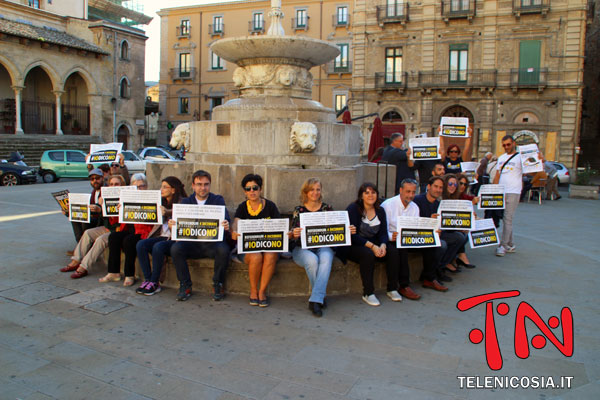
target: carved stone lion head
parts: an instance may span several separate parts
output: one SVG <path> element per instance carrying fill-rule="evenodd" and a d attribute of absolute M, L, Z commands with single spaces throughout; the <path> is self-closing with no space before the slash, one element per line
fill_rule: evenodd
<path fill-rule="evenodd" d="M 290 150 L 295 153 L 307 153 L 315 151 L 318 134 L 318 129 L 313 123 L 307 122 L 296 122 L 291 126 L 290 141 Z"/>
<path fill-rule="evenodd" d="M 170 145 L 173 148 L 179 149 L 183 146 L 187 152 L 190 150 L 190 128 L 189 123 L 182 123 L 177 126 L 173 132 L 171 136 Z"/>

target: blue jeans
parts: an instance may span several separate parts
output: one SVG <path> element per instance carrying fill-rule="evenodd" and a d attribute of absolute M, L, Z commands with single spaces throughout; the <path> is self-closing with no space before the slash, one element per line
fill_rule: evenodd
<path fill-rule="evenodd" d="M 156 283 L 159 281 L 160 276 L 164 263 L 165 256 L 168 252 L 167 249 L 170 245 L 167 237 L 155 237 L 147 239 L 141 240 L 137 242 L 136 247 L 139 263 L 144 276 L 144 280 Z M 151 268 L 149 256 L 150 252 L 152 255 L 152 260 L 153 268 Z"/>
<path fill-rule="evenodd" d="M 312 291 L 308 302 L 314 302 L 322 304 L 326 294 L 326 290 L 331 270 L 334 253 L 330 247 L 324 247 L 313 249 L 302 249 L 299 245 L 293 249 L 292 255 L 294 262 L 305 268 L 308 277 L 311 285 Z"/>

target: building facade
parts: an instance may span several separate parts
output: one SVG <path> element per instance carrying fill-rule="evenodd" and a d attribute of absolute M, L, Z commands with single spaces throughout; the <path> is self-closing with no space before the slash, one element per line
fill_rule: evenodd
<path fill-rule="evenodd" d="M 167 140 L 168 132 L 179 123 L 195 120 L 210 120 L 213 108 L 238 95 L 232 79 L 236 65 L 227 62 L 209 51 L 211 43 L 222 38 L 264 34 L 268 28 L 270 1 L 245 1 L 219 4 L 164 9 L 160 11 L 161 21 L 160 108 L 162 115 L 159 129 L 163 143 Z M 316 67 L 311 70 L 314 80 L 312 92 L 313 98 L 328 107 L 338 110 L 345 106 L 350 93 L 353 64 L 352 55 L 352 9 L 354 2 L 328 0 L 284 1 L 282 7 L 285 17 L 283 24 L 286 35 L 301 35 L 329 41 L 338 45 L 341 53 L 337 59 L 324 66 Z"/>
<path fill-rule="evenodd" d="M 357 0 L 354 5 L 352 32 L 354 53 L 351 96 L 349 102 L 353 116 L 378 113 L 385 124 L 394 125 L 410 137 L 420 133 L 436 135 L 441 116 L 457 116 L 468 117 L 474 129 L 472 148 L 463 150 L 467 157 L 479 158 L 486 152 L 502 153 L 499 139 L 506 134 L 514 135 L 519 143 L 537 143 L 547 159 L 561 161 L 571 168 L 575 165 L 582 105 L 584 45 L 585 41 L 587 0 L 423 0 L 419 2 L 396 0 Z M 366 132 L 370 121 L 363 121 Z"/>
<path fill-rule="evenodd" d="M 145 93 L 144 83 L 145 43 L 147 38 L 141 30 L 118 22 L 88 19 L 88 1 L 79 0 L 48 2 L 44 0 L 23 2 L 0 0 L 0 43 L 2 47 L 0 54 L 0 129 L 3 134 L 30 135 L 36 134 L 51 135 L 88 135 L 100 137 L 102 141 L 119 140 L 127 146 L 137 148 L 144 137 L 137 132 L 143 128 Z M 139 14 L 139 21 L 149 21 L 149 17 Z M 95 0 L 94 5 L 99 8 L 104 2 Z M 119 10 L 120 5 L 114 4 L 113 12 Z"/>

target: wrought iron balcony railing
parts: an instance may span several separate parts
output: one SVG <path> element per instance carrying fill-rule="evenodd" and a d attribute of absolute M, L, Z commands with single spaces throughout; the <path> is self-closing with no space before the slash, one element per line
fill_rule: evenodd
<path fill-rule="evenodd" d="M 518 17 L 524 14 L 539 14 L 546 15 L 550 9 L 550 0 L 513 0 L 513 14 Z"/>
<path fill-rule="evenodd" d="M 224 24 L 209 24 L 208 27 L 208 31 L 210 36 L 223 36 L 225 28 L 224 29 Z"/>
<path fill-rule="evenodd" d="M 399 90 L 403 91 L 407 89 L 408 73 L 406 72 L 393 74 L 383 73 L 375 73 L 375 88 L 382 90 Z"/>
<path fill-rule="evenodd" d="M 248 24 L 248 32 L 252 34 L 264 34 L 265 30 L 264 23 L 264 20 L 263 23 L 259 25 L 254 21 L 249 21 Z"/>
<path fill-rule="evenodd" d="M 515 69 L 511 69 L 510 78 L 510 85 L 513 89 L 522 88 L 536 88 L 541 90 L 547 86 L 548 80 L 548 68 L 517 68 Z"/>
<path fill-rule="evenodd" d="M 345 20 L 336 14 L 335 14 L 333 15 L 332 16 L 332 26 L 337 27 L 345 27 L 350 26 L 350 16 L 348 13 L 345 17 Z"/>
<path fill-rule="evenodd" d="M 463 18 L 471 20 L 476 14 L 476 0 L 442 0 L 442 16 L 445 21 L 447 21 L 450 19 L 459 19 Z"/>
<path fill-rule="evenodd" d="M 352 73 L 352 61 L 348 60 L 345 61 L 347 62 L 336 62 L 336 60 L 333 60 L 325 64 L 325 70 L 327 74 L 337 74 Z"/>
<path fill-rule="evenodd" d="M 406 23 L 409 19 L 409 4 L 402 2 L 397 2 L 381 6 L 376 6 L 377 21 L 380 26 L 387 23 Z"/>
<path fill-rule="evenodd" d="M 419 71 L 418 80 L 418 86 L 421 88 L 440 89 L 457 88 L 473 88 L 496 87 L 497 81 L 497 70 L 493 69 L 487 70 L 448 70 L 426 71 Z"/>
<path fill-rule="evenodd" d="M 197 69 L 195 68 L 171 68 L 169 71 L 170 78 L 173 80 L 188 80 L 195 81 L 196 79 Z"/>
<path fill-rule="evenodd" d="M 191 26 L 180 25 L 176 27 L 176 34 L 177 38 L 186 38 L 184 37 L 190 38 L 191 36 Z"/>
<path fill-rule="evenodd" d="M 309 17 L 307 16 L 304 18 L 292 18 L 291 21 L 292 29 L 296 31 L 301 30 L 308 31 L 309 27 Z"/>

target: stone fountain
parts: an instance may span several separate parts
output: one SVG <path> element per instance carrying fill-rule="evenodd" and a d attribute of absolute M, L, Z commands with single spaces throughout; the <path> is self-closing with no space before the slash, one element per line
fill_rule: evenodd
<path fill-rule="evenodd" d="M 212 191 L 223 195 L 229 208 L 234 208 L 244 197 L 240 185 L 242 177 L 250 172 L 260 174 L 264 180 L 263 194 L 278 205 L 282 213 L 290 213 L 298 203 L 299 190 L 303 181 L 310 177 L 319 177 L 323 183 L 325 200 L 337 209 L 343 209 L 353 200 L 361 183 L 367 180 L 375 181 L 376 167 L 372 164 L 361 163 L 361 152 L 364 140 L 359 127 L 337 123 L 334 111 L 311 99 L 313 79 L 310 69 L 334 59 L 340 52 L 336 46 L 324 41 L 298 36 L 286 36 L 281 24 L 281 0 L 272 0 L 270 13 L 271 23 L 266 35 L 229 38 L 216 41 L 211 46 L 211 50 L 223 59 L 238 65 L 233 75 L 234 84 L 239 90 L 240 96 L 214 108 L 211 121 L 192 122 L 179 125 L 173 133 L 171 143 L 173 147 L 186 146 L 186 164 L 152 164 L 147 171 L 151 181 L 159 182 L 161 176 L 173 174 L 189 182 L 194 169 L 205 169 L 213 175 Z M 388 186 L 394 187 L 395 171 L 390 167 Z"/>

